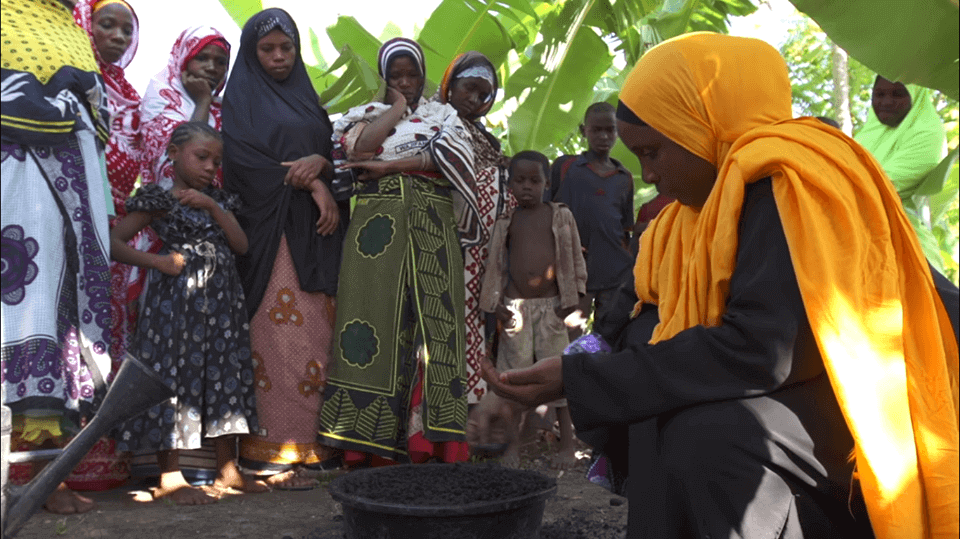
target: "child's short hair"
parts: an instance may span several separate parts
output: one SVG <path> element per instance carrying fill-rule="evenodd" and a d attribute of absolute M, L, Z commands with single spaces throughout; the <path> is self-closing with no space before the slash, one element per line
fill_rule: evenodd
<path fill-rule="evenodd" d="M 597 113 L 610 114 L 615 114 L 616 110 L 612 104 L 605 102 L 597 102 L 590 105 L 586 110 L 584 114 L 584 123 L 587 119 L 591 114 Z"/>
<path fill-rule="evenodd" d="M 198 135 L 204 135 L 214 139 L 222 143 L 223 141 L 220 132 L 205 122 L 190 121 L 182 123 L 175 128 L 170 136 L 169 145 L 181 146 L 194 138 Z"/>
<path fill-rule="evenodd" d="M 511 177 L 513 174 L 515 163 L 522 160 L 538 162 L 541 166 L 545 177 L 549 182 L 550 172 L 550 161 L 545 155 L 539 152 L 531 150 L 525 150 L 514 155 L 511 159 L 508 172 Z"/>

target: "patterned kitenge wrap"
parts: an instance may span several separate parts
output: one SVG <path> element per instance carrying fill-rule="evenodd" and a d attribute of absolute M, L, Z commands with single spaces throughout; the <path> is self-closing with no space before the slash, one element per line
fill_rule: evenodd
<path fill-rule="evenodd" d="M 106 139 L 107 99 L 87 35 L 74 22 L 71 12 L 55 1 L 4 0 L 0 5 L 4 46 L 2 51 L 3 141 L 0 149 L 2 272 L 2 376 L 8 407 L 29 420 L 54 414 L 76 425 L 87 412 L 109 373 L 110 311 L 108 251 L 108 201 L 102 149 Z M 52 427 L 50 434 L 59 434 L 59 428 Z"/>
<path fill-rule="evenodd" d="M 637 294 L 641 301 L 658 305 L 659 321 L 650 343 L 662 342 L 695 325 L 713 327 L 722 324 L 730 281 L 735 268 L 739 222 L 746 185 L 769 176 L 809 323 L 838 402 L 855 441 L 856 463 L 873 531 L 879 539 L 958 536 L 958 354 L 956 338 L 917 239 L 889 179 L 868 151 L 838 130 L 812 118 L 792 119 L 790 83 L 786 63 L 774 48 L 756 39 L 694 32 L 665 42 L 646 53 L 626 80 L 619 99 L 638 118 L 694 154 L 716 165 L 719 175 L 701 211 L 674 202 L 662 210 L 642 236 L 635 270 Z"/>
<path fill-rule="evenodd" d="M 237 60 L 223 99 L 224 175 L 226 189 L 239 195 L 244 205 L 236 214 L 249 240 L 249 251 L 237 259 L 251 319 L 251 339 L 256 370 L 259 433 L 241 440 L 240 457 L 244 467 L 267 473 L 320 462 L 323 456 L 316 439 L 323 386 L 326 376 L 343 239 L 347 228 L 349 209 L 345 202 L 340 205 L 340 224 L 332 234 L 323 237 L 315 232 L 320 212 L 310 193 L 283 182 L 289 168 L 280 164 L 316 154 L 332 161 L 332 126 L 302 62 L 300 37 L 295 21 L 282 9 L 270 8 L 253 15 L 243 27 Z M 291 74 L 279 82 L 263 69 L 256 52 L 259 41 L 277 29 L 293 41 L 296 54 Z"/>
<path fill-rule="evenodd" d="M 321 440 L 354 453 L 359 452 L 397 461 L 422 461 L 434 455 L 448 461 L 466 459 L 464 432 L 467 413 L 461 244 L 458 238 L 451 192 L 473 182 L 475 168 L 472 147 L 465 128 L 452 107 L 436 102 L 427 102 L 421 97 L 414 112 L 409 111 L 376 151 L 376 159 L 402 159 L 427 150 L 443 174 L 412 172 L 362 183 L 344 246 L 331 369 L 321 416 Z M 381 116 L 390 107 L 378 102 L 352 109 L 334 124 L 334 136 L 350 154 L 354 140 L 349 133 Z M 381 68 L 386 72 L 392 59 L 388 56 Z M 401 54 L 411 54 L 408 48 L 397 47 Z M 417 58 L 422 74 L 425 70 L 422 59 Z"/>
<path fill-rule="evenodd" d="M 460 78 L 477 76 L 489 80 L 492 86 L 492 91 L 486 103 L 469 118 L 460 117 L 469 134 L 475 155 L 475 180 L 477 202 L 480 215 L 481 241 L 464 249 L 464 261 L 467 383 L 469 403 L 479 402 L 486 390 L 486 383 L 480 375 L 480 364 L 486 353 L 485 318 L 479 307 L 479 301 L 485 270 L 485 263 L 489 251 L 488 244 L 496 219 L 517 203 L 507 188 L 507 171 L 502 165 L 502 155 L 499 141 L 487 131 L 480 120 L 492 107 L 498 90 L 498 80 L 494 66 L 482 53 L 470 51 L 459 56 L 448 66 L 441 83 L 437 96 L 442 103 L 448 103 L 454 81 Z M 462 200 L 456 192 L 454 198 L 455 207 L 463 206 Z"/>
<path fill-rule="evenodd" d="M 110 116 L 110 136 L 106 151 L 106 167 L 117 220 L 125 215 L 124 203 L 132 191 L 140 173 L 140 96 L 125 77 L 124 69 L 132 60 L 138 47 L 139 25 L 137 17 L 128 4 L 120 3 L 131 12 L 133 27 L 132 39 L 128 49 L 117 62 L 110 64 L 103 61 L 94 41 L 93 24 L 93 13 L 104 6 L 103 0 L 83 0 L 74 6 L 74 17 L 78 25 L 86 31 L 105 82 Z M 116 370 L 125 351 L 136 321 L 136 310 L 128 307 L 138 298 L 143 287 L 143 273 L 135 267 L 111 261 L 112 341 L 110 345 L 110 353 Z"/>
<path fill-rule="evenodd" d="M 188 62 L 208 45 L 215 44 L 224 49 L 229 57 L 230 46 L 220 31 L 208 26 L 194 26 L 184 30 L 174 43 L 166 66 L 152 78 L 148 85 L 141 104 L 143 148 L 142 161 L 142 184 L 158 183 L 167 190 L 172 186 L 173 178 L 172 164 L 165 154 L 169 138 L 175 128 L 182 123 L 189 121 L 195 109 L 195 104 L 184 87 L 181 78 Z M 214 92 L 214 97 L 211 103 L 208 124 L 217 130 L 221 130 L 221 100 L 218 96 L 223 89 L 227 75 Z M 223 177 L 219 171 L 215 185 L 219 187 Z"/>
<path fill-rule="evenodd" d="M 0 120 L 3 140 L 32 145 L 53 145 L 72 139 L 74 131 L 92 129 L 101 141 L 107 141 L 109 115 L 107 98 L 101 75 L 86 34 L 76 26 L 70 12 L 56 0 L 1 0 L 0 9 L 2 16 L 2 96 L 3 108 Z M 85 122 L 80 120 L 81 109 L 86 109 L 91 121 Z"/>

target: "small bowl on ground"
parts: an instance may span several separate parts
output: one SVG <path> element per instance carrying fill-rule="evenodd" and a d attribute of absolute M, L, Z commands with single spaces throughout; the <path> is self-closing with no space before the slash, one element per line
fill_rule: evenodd
<path fill-rule="evenodd" d="M 536 539 L 539 533 L 546 500 L 556 492 L 556 481 L 533 471 L 512 469 L 488 464 L 426 464 L 422 465 L 402 465 L 353 471 L 334 480 L 329 487 L 330 495 L 343 506 L 344 530 L 348 539 L 411 539 Z"/>

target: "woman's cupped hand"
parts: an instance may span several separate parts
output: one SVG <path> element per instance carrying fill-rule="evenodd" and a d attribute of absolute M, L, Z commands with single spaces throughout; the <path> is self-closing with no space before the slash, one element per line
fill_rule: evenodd
<path fill-rule="evenodd" d="M 489 388 L 500 397 L 509 399 L 525 406 L 536 406 L 563 398 L 562 360 L 559 356 L 539 361 L 529 368 L 498 372 L 488 358 L 483 359 L 481 365 L 481 373 Z"/>

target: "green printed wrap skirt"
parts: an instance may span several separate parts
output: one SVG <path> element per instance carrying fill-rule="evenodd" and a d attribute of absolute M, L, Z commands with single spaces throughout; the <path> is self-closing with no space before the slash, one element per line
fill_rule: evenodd
<path fill-rule="evenodd" d="M 416 175 L 396 175 L 365 184 L 358 198 L 344 244 L 330 369 L 321 416 L 320 437 L 323 444 L 404 462 L 409 460 L 407 440 L 418 432 L 431 442 L 463 441 L 467 412 L 465 353 L 463 262 L 455 222 L 449 184 L 441 178 L 427 178 Z M 411 406 L 411 399 L 418 377 L 422 376 L 422 397 L 418 406 Z"/>

